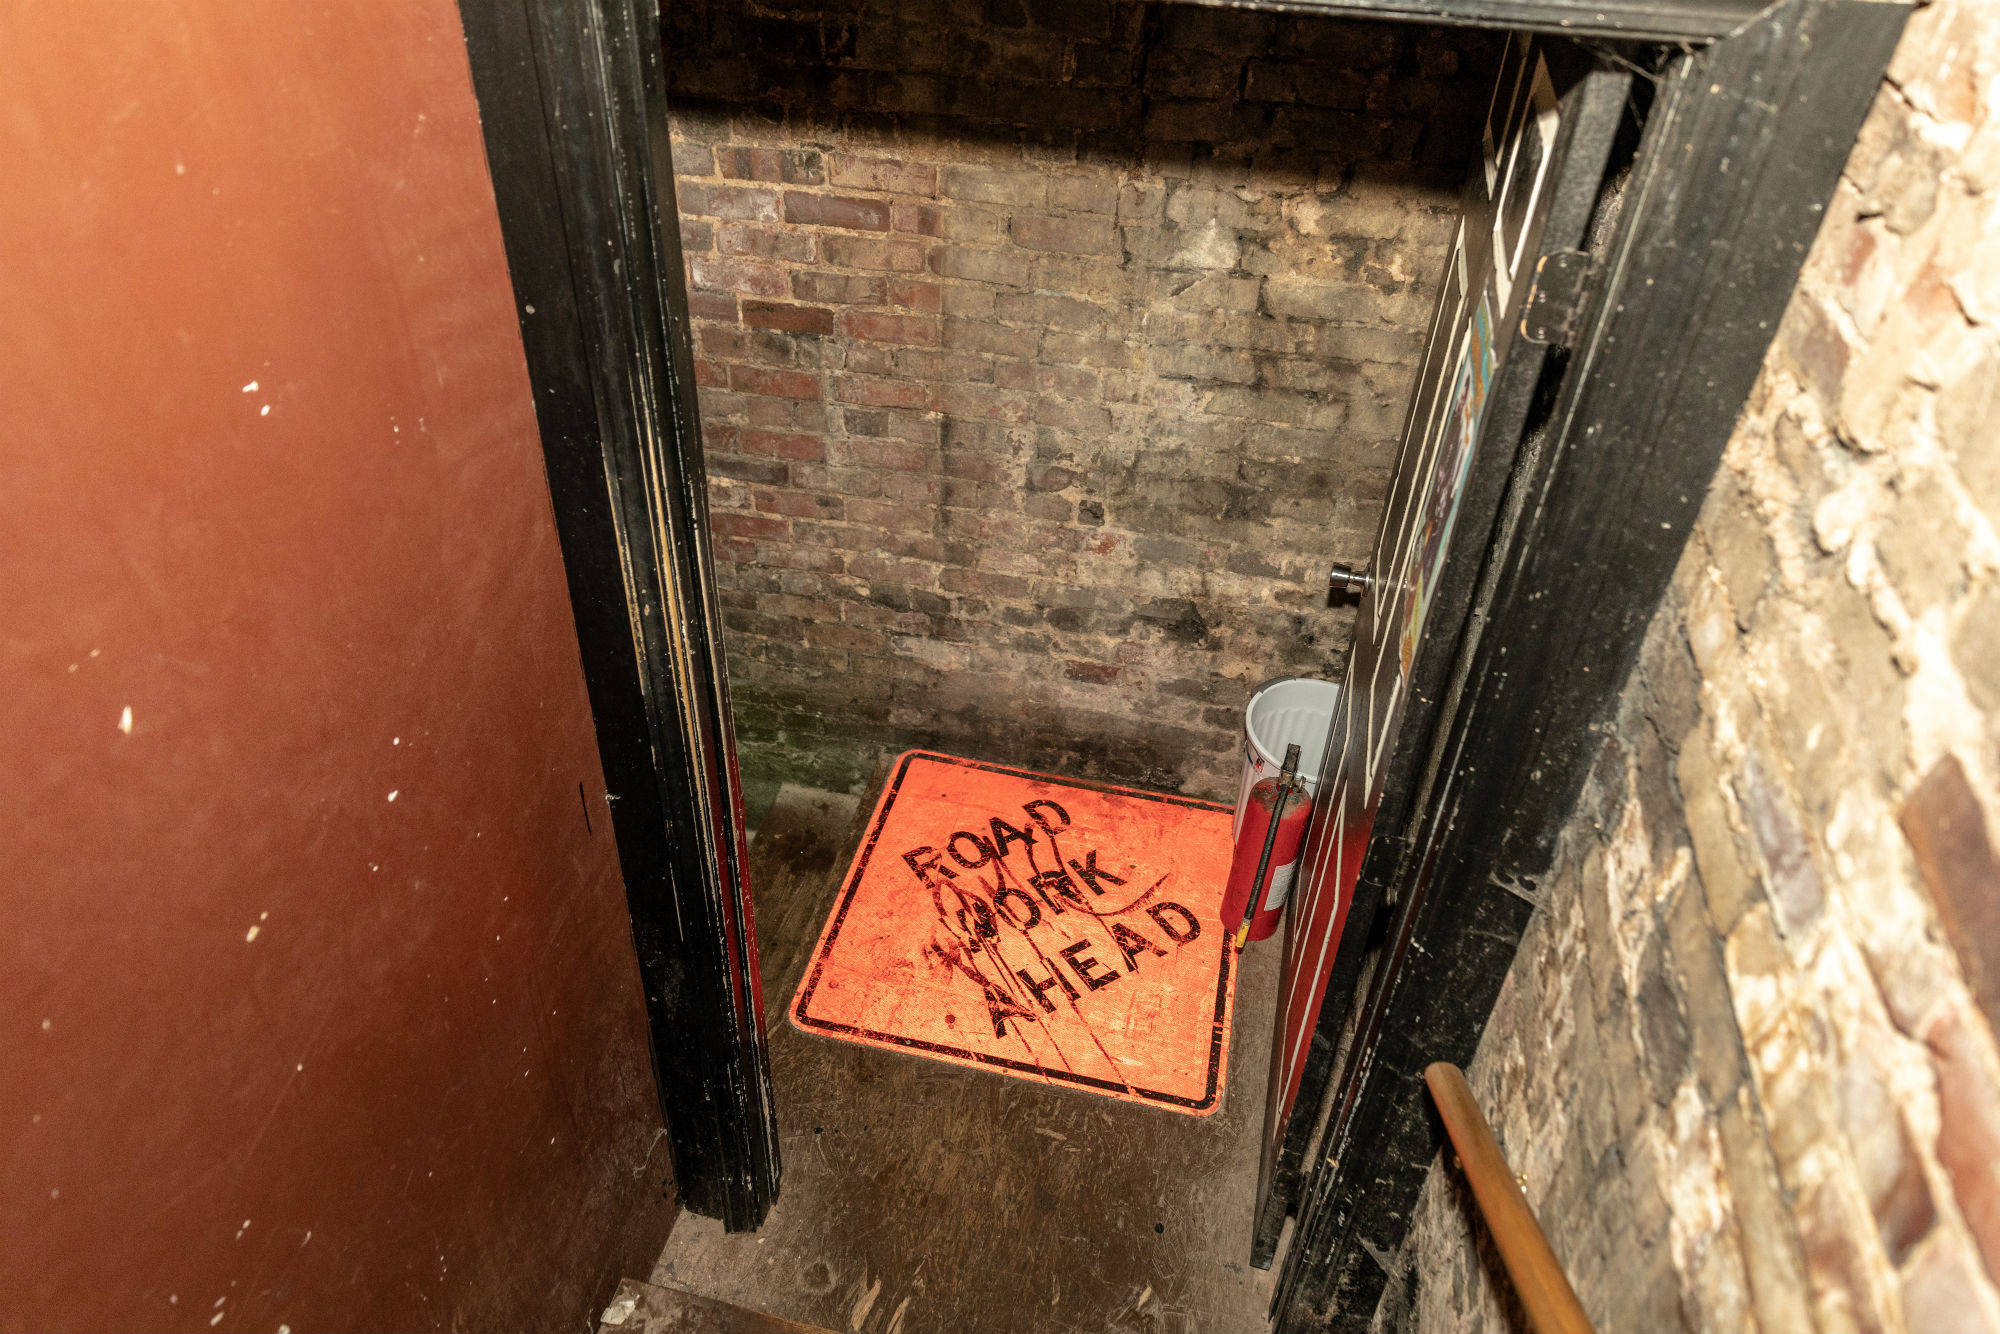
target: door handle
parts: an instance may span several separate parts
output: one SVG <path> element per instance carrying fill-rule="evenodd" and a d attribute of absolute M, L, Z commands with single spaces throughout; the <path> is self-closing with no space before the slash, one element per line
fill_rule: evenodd
<path fill-rule="evenodd" d="M 1360 597 L 1373 583 L 1372 576 L 1343 564 L 1336 563 L 1331 567 L 1329 575 L 1329 596 L 1345 595 Z"/>

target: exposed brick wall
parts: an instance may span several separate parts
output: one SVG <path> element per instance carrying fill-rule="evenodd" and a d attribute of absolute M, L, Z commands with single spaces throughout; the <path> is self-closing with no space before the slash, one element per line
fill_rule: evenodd
<path fill-rule="evenodd" d="M 1617 730 L 1567 832 L 1547 908 L 1532 925 L 1471 1071 L 1474 1087 L 1600 1329 L 2000 1329 L 2000 1069 L 1992 1037 L 2000 1006 L 2000 878 L 1991 841 L 2000 824 L 2000 262 L 1995 216 L 2000 130 L 1991 119 L 2000 61 L 2000 12 L 1968 0 L 1942 0 L 1914 16 L 1623 702 Z M 1507 1328 L 1506 1291 L 1469 1222 L 1456 1173 L 1435 1167 L 1378 1326 L 1422 1330 Z"/>
<path fill-rule="evenodd" d="M 922 744 L 1169 789 L 1232 796 L 1242 703 L 1256 682 L 1277 674 L 1337 675 L 1352 613 L 1324 605 L 1327 563 L 1365 560 L 1498 44 L 1488 35 L 1096 0 L 878 0 L 775 5 L 669 0 L 666 26 L 679 189 L 696 325 L 715 532 L 745 768 L 840 787 L 858 784 L 881 746 Z"/>

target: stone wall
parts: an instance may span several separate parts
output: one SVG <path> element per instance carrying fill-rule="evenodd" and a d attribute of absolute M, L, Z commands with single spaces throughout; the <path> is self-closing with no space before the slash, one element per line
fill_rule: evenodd
<path fill-rule="evenodd" d="M 1567 832 L 1547 908 L 1532 925 L 1471 1070 L 1473 1084 L 1585 1304 L 1603 1329 L 2000 1329 L 2000 1063 L 2000 879 L 1991 839 L 2000 815 L 2000 250 L 1995 224 L 2000 148 L 1993 110 L 2000 12 L 1967 0 L 1944 0 L 1916 13 L 1847 172 L 1623 703 L 1617 727 Z M 1516 1322 L 1454 1170 L 1438 1166 L 1376 1324 L 1418 1330 L 1502 1328 Z"/>
<path fill-rule="evenodd" d="M 1233 795 L 1242 703 L 1258 680 L 1281 674 L 1338 675 L 1353 614 L 1325 605 L 1327 564 L 1367 560 L 1421 340 L 1499 48 L 1488 35 L 1107 0 L 829 0 L 782 4 L 668 0 L 665 35 L 718 559 L 745 770 L 842 788 L 858 785 L 883 746 L 924 745 L 1207 796 Z"/>

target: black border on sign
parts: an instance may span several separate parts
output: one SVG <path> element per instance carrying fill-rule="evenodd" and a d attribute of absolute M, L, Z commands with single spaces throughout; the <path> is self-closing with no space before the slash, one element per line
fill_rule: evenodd
<path fill-rule="evenodd" d="M 1222 946 L 1205 1095 L 1199 1100 L 1071 1072 L 1052 1071 L 1045 1066 L 817 1018 L 805 1013 L 899 792 L 913 762 L 922 759 L 953 766 L 1048 782 L 1052 785 L 1107 793 L 1207 811 L 1225 811 L 1231 808 L 1221 803 L 1079 780 L 920 750 L 904 752 L 872 818 L 869 834 L 848 873 L 839 902 L 815 949 L 805 980 L 787 1010 L 800 1030 L 858 1037 L 921 1051 L 1113 1092 L 1128 1091 L 1147 1101 L 1207 1112 L 1219 1103 L 1221 1066 L 1232 975 L 1231 937 L 1226 930 L 1219 933 Z"/>

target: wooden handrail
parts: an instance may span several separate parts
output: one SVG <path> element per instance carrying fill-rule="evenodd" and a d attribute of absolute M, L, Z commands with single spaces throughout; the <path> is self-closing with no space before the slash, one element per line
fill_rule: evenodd
<path fill-rule="evenodd" d="M 1425 1080 L 1467 1177 L 1475 1199 L 1532 1327 L 1538 1334 L 1594 1334 L 1592 1326 L 1478 1106 L 1462 1071 L 1452 1063 L 1436 1062 L 1425 1068 Z"/>

